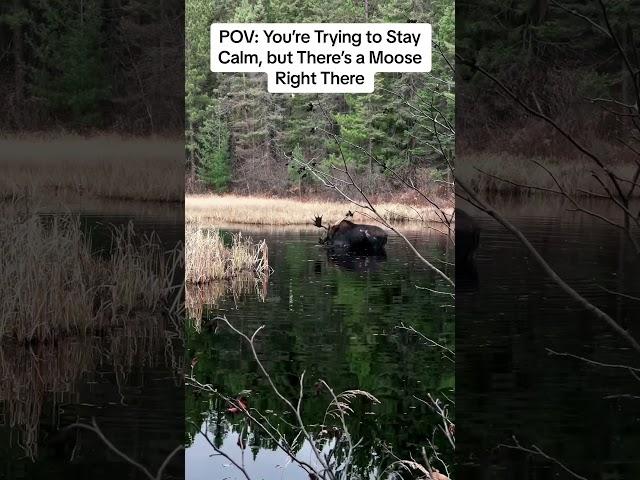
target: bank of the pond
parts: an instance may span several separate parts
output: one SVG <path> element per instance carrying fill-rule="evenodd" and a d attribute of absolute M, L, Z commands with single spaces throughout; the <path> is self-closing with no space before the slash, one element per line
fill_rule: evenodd
<path fill-rule="evenodd" d="M 105 134 L 86 137 L 76 135 L 42 136 L 34 135 L 0 140 L 0 169 L 3 173 L 0 179 L 0 199 L 19 200 L 28 199 L 36 202 L 45 197 L 48 204 L 54 203 L 51 198 L 61 196 L 85 199 L 135 200 L 139 201 L 182 202 L 184 195 L 183 176 L 184 166 L 182 160 L 184 153 L 183 142 L 164 138 L 139 138 Z M 168 183 L 171 178 L 181 180 Z"/>
<path fill-rule="evenodd" d="M 203 224 L 267 225 L 276 226 L 299 226 L 312 225 L 315 215 L 321 215 L 325 222 L 334 223 L 344 218 L 347 212 L 352 211 L 356 222 L 370 222 L 374 221 L 363 210 L 346 201 L 342 202 L 313 199 L 298 200 L 287 198 L 274 198 L 253 196 L 220 195 L 187 195 L 185 209 L 187 221 Z M 407 225 L 439 221 L 438 213 L 435 208 L 425 203 L 418 205 L 388 202 L 379 202 L 376 207 L 385 220 L 391 223 Z M 449 205 L 444 209 L 448 215 L 452 213 L 453 207 Z M 443 201 L 438 204 L 447 205 Z"/>
<path fill-rule="evenodd" d="M 509 155 L 502 152 L 482 152 L 480 153 L 465 153 L 458 158 L 457 173 L 477 190 L 494 194 L 522 194 L 526 195 L 542 193 L 548 196 L 550 192 L 559 190 L 556 180 L 560 181 L 563 189 L 567 194 L 579 197 L 599 197 L 607 194 L 602 185 L 593 175 L 594 169 L 598 170 L 593 161 L 586 158 L 558 159 L 553 158 Z M 633 182 L 638 166 L 632 162 L 617 161 L 607 165 L 623 186 L 627 189 Z M 599 176 L 610 191 L 614 191 L 611 181 L 603 175 Z M 640 196 L 640 189 L 636 188 L 635 197 Z"/>

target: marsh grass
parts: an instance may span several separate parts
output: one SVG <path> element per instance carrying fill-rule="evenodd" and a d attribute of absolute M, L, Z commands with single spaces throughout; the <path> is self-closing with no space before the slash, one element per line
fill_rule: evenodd
<path fill-rule="evenodd" d="M 184 147 L 182 142 L 159 138 L 153 139 L 126 138 L 110 135 L 104 135 L 87 138 L 69 135 L 59 137 L 43 136 L 18 137 L 10 139 L 0 140 L 0 199 L 35 199 L 46 196 L 68 196 L 128 200 L 181 202 L 184 197 L 184 185 L 182 181 L 184 174 Z M 181 179 L 172 183 L 167 182 L 168 178 Z"/>
<path fill-rule="evenodd" d="M 113 228 L 112 242 L 107 261 L 102 264 L 102 268 L 105 281 L 102 285 L 103 290 L 106 285 L 113 317 L 129 316 L 134 310 L 140 310 L 146 313 L 153 313 L 159 308 L 164 306 L 172 287 L 173 276 L 178 260 L 172 255 L 167 256 L 162 249 L 160 241 L 156 234 L 139 236 L 135 232 L 131 223 L 127 227 Z"/>
<path fill-rule="evenodd" d="M 229 195 L 220 196 L 214 195 L 187 195 L 185 209 L 187 221 L 202 224 L 218 224 L 289 226 L 310 226 L 316 215 L 322 215 L 324 222 L 335 223 L 343 219 L 348 211 L 354 211 L 354 222 L 369 222 L 374 221 L 348 202 L 334 202 L 310 199 L 306 201 L 280 198 L 248 197 Z M 430 206 L 383 202 L 375 205 L 387 222 L 398 224 L 407 224 L 439 221 L 436 212 Z M 447 209 L 451 214 L 452 208 Z"/>
<path fill-rule="evenodd" d="M 226 245 L 218 230 L 201 229 L 193 223 L 188 223 L 185 230 L 185 282 L 195 284 L 202 284 L 217 280 L 231 279 L 245 273 L 249 273 L 259 276 L 268 276 L 270 269 L 268 259 L 268 248 L 265 241 L 254 243 L 252 239 L 241 234 L 233 234 L 229 245 Z"/>
<path fill-rule="evenodd" d="M 566 192 L 571 195 L 596 197 L 607 193 L 592 175 L 593 163 L 585 159 L 575 158 L 570 160 L 565 158 L 553 159 L 546 157 L 528 157 L 498 153 L 483 152 L 465 154 L 458 159 L 458 173 L 464 176 L 476 190 L 494 194 L 509 195 L 513 194 L 528 195 L 541 193 L 540 190 L 522 188 L 523 184 L 546 189 L 559 190 L 553 179 L 544 169 L 535 163 L 537 162 L 545 166 L 561 183 Z M 620 162 L 611 166 L 611 170 L 620 178 L 632 180 L 638 166 L 630 162 Z M 611 191 L 613 186 L 609 180 L 605 178 L 605 183 Z M 640 196 L 640 189 L 636 189 L 636 196 Z M 550 194 L 542 192 L 546 197 Z M 625 188 L 631 184 L 627 183 Z"/>
<path fill-rule="evenodd" d="M 131 225 L 125 228 L 113 228 L 111 250 L 100 255 L 93 252 L 89 236 L 81 227 L 79 219 L 71 216 L 31 217 L 24 219 L 16 217 L 6 218 L 0 222 L 0 243 L 3 247 L 3 254 L 0 258 L 0 269 L 3 273 L 0 283 L 0 341 L 11 339 L 21 342 L 45 342 L 67 335 L 84 335 L 102 331 L 136 321 L 138 316 L 149 315 L 159 308 L 167 308 L 171 296 L 173 276 L 181 257 L 177 252 L 164 253 L 156 236 L 136 235 Z"/>

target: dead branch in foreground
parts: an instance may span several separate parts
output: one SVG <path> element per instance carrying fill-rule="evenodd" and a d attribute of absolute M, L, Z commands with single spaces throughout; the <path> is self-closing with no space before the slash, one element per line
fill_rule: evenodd
<path fill-rule="evenodd" d="M 323 380 L 319 380 L 317 385 L 329 393 L 331 399 L 326 409 L 322 424 L 315 426 L 325 431 L 330 430 L 335 433 L 335 442 L 327 443 L 319 435 L 315 435 L 303 421 L 304 391 L 305 371 L 300 376 L 298 394 L 296 400 L 289 400 L 276 385 L 257 353 L 255 343 L 257 335 L 263 330 L 264 326 L 259 327 L 249 336 L 240 331 L 224 317 L 216 317 L 249 345 L 253 358 L 271 390 L 294 417 L 293 423 L 279 416 L 278 418 L 297 431 L 296 439 L 292 442 L 288 441 L 273 422 L 260 412 L 224 395 L 211 385 L 199 383 L 193 376 L 185 378 L 187 385 L 217 396 L 236 409 L 275 443 L 277 449 L 284 453 L 291 462 L 305 471 L 310 479 L 323 480 L 354 480 L 359 478 L 355 471 L 354 456 L 356 450 L 361 447 L 362 439 L 357 440 L 353 438 L 349 430 L 348 417 L 352 412 L 351 402 L 359 397 L 364 398 L 375 404 L 379 402 L 377 398 L 368 392 L 354 389 L 337 393 Z M 448 465 L 439 456 L 433 440 L 426 441 L 433 451 L 434 459 L 442 465 L 447 475 L 440 474 L 437 469 L 432 468 L 425 449 L 423 451 L 424 463 L 408 460 L 397 459 L 379 473 L 377 480 L 390 480 L 393 476 L 396 468 L 425 474 L 419 478 L 426 480 L 448 480 Z M 453 422 L 449 419 L 448 406 L 440 400 L 429 395 L 428 401 L 415 397 L 417 401 L 425 404 L 441 418 L 443 424 L 435 426 L 434 435 L 441 430 L 453 448 L 455 432 Z M 311 446 L 313 462 L 300 459 L 293 448 L 301 441 Z M 214 451 L 231 462 L 247 480 L 252 480 L 244 466 L 244 461 L 239 462 L 232 459 L 229 454 L 214 446 Z M 327 421 L 332 418 L 338 421 L 338 427 L 329 427 Z M 199 433 L 203 435 L 208 443 L 213 444 L 206 434 L 196 425 Z"/>
<path fill-rule="evenodd" d="M 100 440 L 104 443 L 106 447 L 118 456 L 134 467 L 150 480 L 161 480 L 164 474 L 164 471 L 175 455 L 184 449 L 183 445 L 178 446 L 167 456 L 154 474 L 146 467 L 138 462 L 115 446 L 103 433 L 97 424 L 95 418 L 92 418 L 91 424 L 82 423 L 76 422 L 64 428 L 69 429 L 82 429 L 90 431 L 96 434 Z"/>

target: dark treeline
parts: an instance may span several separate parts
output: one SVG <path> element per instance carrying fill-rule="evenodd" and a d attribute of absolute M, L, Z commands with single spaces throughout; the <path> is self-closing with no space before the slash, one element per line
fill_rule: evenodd
<path fill-rule="evenodd" d="M 8 0 L 0 3 L 0 101 L 3 107 L 0 111 L 0 129 L 6 132 L 54 130 L 89 132 L 100 130 L 130 134 L 159 134 L 182 131 L 183 125 L 183 64 L 184 6 L 182 2 L 158 0 Z"/>
<path fill-rule="evenodd" d="M 633 105 L 635 101 L 633 82 L 621 56 L 616 54 L 615 41 L 595 25 L 606 26 L 600 2 L 532 0 L 517 3 L 501 0 L 491 0 L 487 2 L 458 2 L 458 17 L 462 19 L 457 30 L 456 49 L 465 59 L 478 64 L 490 72 L 527 103 L 536 106 L 574 135 L 589 142 L 611 139 L 614 134 L 624 133 L 625 118 L 612 112 L 625 110 L 619 105 L 591 101 L 596 98 L 606 98 Z M 550 127 L 526 114 L 514 101 L 502 93 L 496 84 L 471 68 L 458 64 L 459 109 L 457 119 L 458 132 L 457 145 L 466 151 L 482 150 L 524 152 L 557 157 L 559 153 L 573 154 L 571 147 L 554 133 Z M 640 1 L 612 0 L 605 3 L 612 29 L 635 68 L 639 66 L 638 49 L 640 45 L 639 18 Z"/>
<path fill-rule="evenodd" d="M 375 93 L 367 95 L 280 95 L 267 93 L 266 74 L 213 74 L 209 72 L 209 25 L 213 22 L 431 22 L 434 28 L 434 38 L 449 56 L 453 56 L 454 20 L 454 3 L 448 0 L 425 2 L 410 0 L 347 2 L 340 0 L 245 0 L 238 2 L 223 0 L 187 0 L 186 6 L 186 135 L 190 188 L 205 188 L 216 191 L 232 190 L 244 194 L 301 194 L 321 190 L 310 175 L 299 169 L 292 157 L 314 162 L 318 168 L 329 169 L 334 162 L 341 162 L 335 143 L 322 129 L 327 129 L 380 158 L 387 166 L 400 170 L 425 188 L 446 173 L 443 160 L 428 144 L 435 142 L 434 136 L 410 105 L 430 100 L 436 88 L 450 97 L 448 103 L 438 105 L 449 112 L 453 109 L 454 84 L 444 60 L 434 50 L 432 75 L 416 74 L 377 74 Z M 343 152 L 350 167 L 358 178 L 373 193 L 386 193 L 398 191 L 388 171 L 382 171 L 365 152 L 347 146 Z"/>

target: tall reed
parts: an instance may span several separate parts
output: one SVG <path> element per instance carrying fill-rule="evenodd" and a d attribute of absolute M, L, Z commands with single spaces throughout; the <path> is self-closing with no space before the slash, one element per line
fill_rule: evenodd
<path fill-rule="evenodd" d="M 201 229 L 196 225 L 189 223 L 186 228 L 185 235 L 185 278 L 187 283 L 200 284 L 210 282 L 215 280 L 230 279 L 244 272 L 250 272 L 259 276 L 268 275 L 270 270 L 268 259 L 268 246 L 264 240 L 255 244 L 251 238 L 243 237 L 240 233 L 232 235 L 230 245 L 226 245 L 218 230 Z"/>
<path fill-rule="evenodd" d="M 3 253 L 0 257 L 0 269 L 3 273 L 0 283 L 0 341 L 6 338 L 22 341 L 47 341 L 61 335 L 84 334 L 134 321 L 134 313 L 144 311 L 148 313 L 167 305 L 171 295 L 173 274 L 180 257 L 177 251 L 165 255 L 156 236 L 136 235 L 131 226 L 112 230 L 112 243 L 110 251 L 100 255 L 93 252 L 90 237 L 82 228 L 78 217 L 66 216 L 41 217 L 31 216 L 25 219 L 14 217 L 0 220 L 0 243 L 3 247 Z"/>

